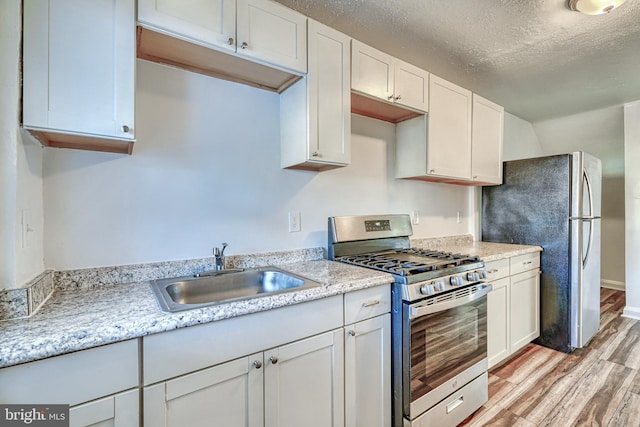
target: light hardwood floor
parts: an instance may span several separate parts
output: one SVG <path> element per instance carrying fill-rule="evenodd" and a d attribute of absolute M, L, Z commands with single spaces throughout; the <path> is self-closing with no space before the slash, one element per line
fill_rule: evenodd
<path fill-rule="evenodd" d="M 523 427 L 542 426 L 640 426 L 640 322 L 620 316 L 625 302 L 624 292 L 601 288 L 601 329 L 586 348 L 576 350 L 569 355 L 534 344 L 528 345 L 509 361 L 489 372 L 489 401 L 460 425 L 465 427 L 488 426 Z"/>

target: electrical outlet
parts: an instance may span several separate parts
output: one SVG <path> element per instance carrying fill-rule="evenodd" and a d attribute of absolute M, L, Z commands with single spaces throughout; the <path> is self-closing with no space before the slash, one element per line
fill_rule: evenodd
<path fill-rule="evenodd" d="M 299 211 L 295 211 L 293 212 L 289 212 L 288 215 L 288 230 L 290 233 L 293 232 L 300 232 L 301 230 L 301 215 Z"/>
<path fill-rule="evenodd" d="M 420 221 L 420 213 L 418 210 L 414 210 L 411 214 L 411 221 L 413 225 L 419 225 Z"/>
<path fill-rule="evenodd" d="M 22 242 L 21 246 L 23 249 L 30 248 L 31 244 L 33 232 L 35 231 L 33 227 L 33 220 L 31 211 L 24 209 L 21 213 L 21 220 Z"/>

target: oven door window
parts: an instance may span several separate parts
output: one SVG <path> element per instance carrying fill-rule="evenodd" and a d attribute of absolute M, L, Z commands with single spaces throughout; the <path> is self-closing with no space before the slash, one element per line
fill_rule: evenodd
<path fill-rule="evenodd" d="M 481 299 L 453 308 L 415 318 L 410 321 L 410 355 L 409 359 L 410 367 L 410 400 L 415 401 L 429 392 L 487 357 L 486 298 Z"/>

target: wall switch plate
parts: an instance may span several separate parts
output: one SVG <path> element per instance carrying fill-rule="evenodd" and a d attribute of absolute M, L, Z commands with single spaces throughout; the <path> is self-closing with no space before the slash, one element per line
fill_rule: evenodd
<path fill-rule="evenodd" d="M 301 215 L 299 211 L 295 211 L 293 212 L 289 212 L 288 215 L 288 230 L 290 233 L 293 232 L 300 232 L 301 230 Z"/>
<path fill-rule="evenodd" d="M 461 222 L 461 211 L 457 211 L 456 216 L 456 220 L 459 225 Z"/>

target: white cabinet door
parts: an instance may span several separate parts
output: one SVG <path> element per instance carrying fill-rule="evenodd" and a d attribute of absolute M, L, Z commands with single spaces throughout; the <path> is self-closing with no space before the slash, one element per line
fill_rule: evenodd
<path fill-rule="evenodd" d="M 283 93 L 280 98 L 281 148 L 281 167 L 316 170 L 349 165 L 351 154 L 350 44 L 350 38 L 341 33 L 309 19 L 308 48 L 308 75 Z"/>
<path fill-rule="evenodd" d="M 390 313 L 350 325 L 345 327 L 345 427 L 387 427 L 391 425 L 391 338 Z"/>
<path fill-rule="evenodd" d="M 237 0 L 237 54 L 304 73 L 307 71 L 307 42 L 306 38 L 307 30 L 307 18 L 299 13 L 270 0 Z"/>
<path fill-rule="evenodd" d="M 456 178 L 471 181 L 471 133 L 472 95 L 470 91 L 453 84 L 432 74 L 430 78 L 429 97 L 428 150 L 428 174 L 444 177 Z"/>
<path fill-rule="evenodd" d="M 539 336 L 540 332 L 540 307 L 539 300 L 540 278 L 538 269 L 534 269 L 522 273 L 511 276 L 510 291 L 511 320 L 510 323 L 510 344 L 512 353 L 523 347 L 528 343 Z"/>
<path fill-rule="evenodd" d="M 362 43 L 356 40 L 352 40 L 351 49 L 352 60 L 351 89 L 377 98 L 393 101 L 393 86 L 395 67 L 394 69 L 393 57 L 387 54 Z"/>
<path fill-rule="evenodd" d="M 30 129 L 130 140 L 134 140 L 135 21 L 135 0 L 90 1 L 80 0 L 24 0 L 23 60 L 23 127 Z"/>
<path fill-rule="evenodd" d="M 144 388 L 144 427 L 182 427 L 187 426 L 192 427 L 218 425 L 228 427 L 263 427 L 263 354 L 258 353 L 171 380 Z"/>
<path fill-rule="evenodd" d="M 510 287 L 510 279 L 507 277 L 497 280 L 491 281 L 493 289 L 487 296 L 487 335 L 488 339 L 487 343 L 488 363 L 489 369 L 510 355 L 510 295 L 509 291 Z"/>
<path fill-rule="evenodd" d="M 235 38 L 236 34 L 236 0 L 193 0 L 186 2 L 182 0 L 138 0 L 138 23 L 163 32 L 169 32 L 174 36 L 179 36 L 199 44 L 210 45 L 225 50 L 234 52 L 236 48 Z"/>
<path fill-rule="evenodd" d="M 351 146 L 350 142 L 351 132 L 350 99 L 350 63 L 349 59 L 350 49 L 350 38 L 328 27 L 314 21 L 309 21 L 309 38 L 308 42 L 309 54 L 308 62 L 309 128 L 309 142 L 308 152 L 311 159 L 317 158 L 321 161 L 346 165 L 350 163 Z"/>
<path fill-rule="evenodd" d="M 139 401 L 139 391 L 137 389 L 111 396 L 70 408 L 69 421 L 69 427 L 75 427 L 96 426 L 105 427 L 109 426 L 118 427 L 138 427 L 140 424 Z"/>
<path fill-rule="evenodd" d="M 395 63 L 394 82 L 394 97 L 393 99 L 396 104 L 403 105 L 421 111 L 428 112 L 429 74 L 428 72 L 417 67 L 402 61 L 396 59 Z"/>
<path fill-rule="evenodd" d="M 397 59 L 383 52 L 357 41 L 352 40 L 352 62 L 351 89 L 362 94 L 423 112 L 428 112 L 429 72 Z M 385 115 L 382 109 L 381 118 Z"/>
<path fill-rule="evenodd" d="M 343 329 L 339 329 L 273 349 L 265 352 L 265 392 L 265 427 L 338 427 L 344 425 L 344 354 Z"/>
<path fill-rule="evenodd" d="M 473 93 L 472 151 L 472 179 L 475 181 L 488 184 L 502 184 L 502 157 L 503 143 L 504 109 L 503 107 Z"/>

